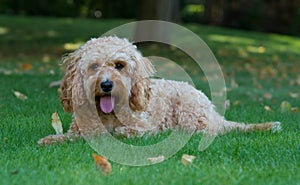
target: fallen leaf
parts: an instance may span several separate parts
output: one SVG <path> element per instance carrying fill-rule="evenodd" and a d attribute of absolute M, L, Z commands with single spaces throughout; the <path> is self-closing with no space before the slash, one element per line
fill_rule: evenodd
<path fill-rule="evenodd" d="M 272 98 L 272 94 L 268 92 L 264 93 L 263 97 L 266 99 L 271 99 Z"/>
<path fill-rule="evenodd" d="M 233 102 L 233 104 L 234 106 L 242 104 L 241 103 L 241 101 L 239 100 L 237 100 Z"/>
<path fill-rule="evenodd" d="M 39 73 L 45 73 L 45 67 L 42 67 L 42 66 L 38 68 Z"/>
<path fill-rule="evenodd" d="M 229 109 L 230 107 L 230 100 L 227 99 L 225 102 L 225 109 Z"/>
<path fill-rule="evenodd" d="M 290 92 L 289 95 L 290 97 L 295 98 L 296 98 L 300 97 L 300 94 L 298 93 L 294 93 Z"/>
<path fill-rule="evenodd" d="M 245 64 L 244 65 L 244 66 L 247 71 L 255 76 L 256 76 L 258 70 L 256 69 L 258 68 L 253 67 L 251 64 L 247 63 Z"/>
<path fill-rule="evenodd" d="M 273 55 L 272 57 L 272 61 L 275 62 L 279 62 L 280 60 L 279 56 L 277 55 Z"/>
<path fill-rule="evenodd" d="M 258 89 L 262 89 L 262 86 L 257 79 L 258 78 L 253 78 L 253 85 Z"/>
<path fill-rule="evenodd" d="M 297 85 L 300 85 L 300 75 L 299 75 L 296 80 Z"/>
<path fill-rule="evenodd" d="M 4 73 L 2 74 L 6 75 L 10 75 L 14 72 L 13 71 L 1 68 L 0 69 L 0 74 Z"/>
<path fill-rule="evenodd" d="M 48 63 L 50 60 L 51 59 L 49 55 L 45 55 L 42 57 L 42 61 L 45 63 Z"/>
<path fill-rule="evenodd" d="M 193 160 L 197 157 L 192 155 L 183 154 L 182 159 L 181 157 L 181 162 L 186 166 L 190 165 L 191 163 L 192 165 Z"/>
<path fill-rule="evenodd" d="M 57 135 L 58 134 L 63 134 L 63 129 L 61 121 L 58 114 L 56 113 L 58 112 L 54 112 L 52 115 L 52 126 L 54 129 Z"/>
<path fill-rule="evenodd" d="M 235 80 L 235 78 L 234 80 L 232 77 L 231 81 L 230 85 L 231 83 L 231 88 L 234 89 L 234 88 L 238 88 L 238 86 L 239 86 Z"/>
<path fill-rule="evenodd" d="M 291 111 L 294 113 L 298 112 L 298 107 L 293 107 L 292 106 Z"/>
<path fill-rule="evenodd" d="M 218 49 L 217 53 L 218 55 L 223 57 L 228 56 L 228 51 L 222 48 L 223 49 Z"/>
<path fill-rule="evenodd" d="M 258 53 L 264 53 L 266 50 L 266 48 L 262 46 L 261 46 L 259 47 L 258 48 Z"/>
<path fill-rule="evenodd" d="M 104 157 L 100 156 L 101 155 L 92 154 L 92 156 L 93 156 L 96 168 L 100 169 L 102 171 L 102 175 L 104 175 L 112 173 L 112 167 L 108 160 Z"/>
<path fill-rule="evenodd" d="M 280 112 L 283 113 L 290 112 L 291 110 L 291 104 L 290 103 L 286 101 L 282 101 L 280 107 Z"/>
<path fill-rule="evenodd" d="M 23 63 L 21 66 L 21 70 L 28 71 L 32 69 L 32 65 L 28 63 Z"/>
<path fill-rule="evenodd" d="M 13 176 L 11 175 L 16 175 L 20 172 L 17 170 L 15 170 L 11 172 L 10 175 Z"/>
<path fill-rule="evenodd" d="M 293 79 L 289 81 L 289 85 L 292 85 L 290 86 L 295 85 L 296 81 L 295 83 L 295 79 L 294 81 Z"/>
<path fill-rule="evenodd" d="M 7 143 L 8 139 L 7 137 L 4 137 L 3 140 L 4 143 Z"/>
<path fill-rule="evenodd" d="M 54 81 L 49 84 L 49 86 L 50 88 L 57 87 L 61 85 L 61 81 L 60 80 L 58 81 Z"/>
<path fill-rule="evenodd" d="M 249 55 L 247 51 L 243 49 L 239 48 L 238 49 L 238 54 L 242 57 L 246 58 L 250 56 Z"/>
<path fill-rule="evenodd" d="M 154 164 L 157 163 L 163 162 L 165 159 L 166 158 L 162 155 L 157 156 L 159 157 L 148 158 L 149 161 Z"/>
<path fill-rule="evenodd" d="M 54 73 L 56 72 L 52 69 L 48 72 L 52 75 L 56 74 Z"/>
<path fill-rule="evenodd" d="M 272 112 L 273 111 L 269 106 L 265 105 L 264 108 L 266 111 Z"/>
<path fill-rule="evenodd" d="M 278 70 L 272 66 L 268 65 L 269 66 L 266 66 L 260 69 L 260 79 L 264 79 L 272 77 L 278 76 L 277 73 L 278 75 Z"/>
<path fill-rule="evenodd" d="M 13 92 L 16 97 L 17 98 L 21 100 L 25 100 L 29 98 L 28 97 L 22 93 L 18 91 L 13 91 Z"/>

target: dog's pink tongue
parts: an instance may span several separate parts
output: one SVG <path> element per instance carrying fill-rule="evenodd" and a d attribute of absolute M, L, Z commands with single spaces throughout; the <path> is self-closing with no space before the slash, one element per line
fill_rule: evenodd
<path fill-rule="evenodd" d="M 101 110 L 105 113 L 109 113 L 113 111 L 114 107 L 114 97 L 110 96 L 104 96 L 100 98 L 100 106 Z"/>

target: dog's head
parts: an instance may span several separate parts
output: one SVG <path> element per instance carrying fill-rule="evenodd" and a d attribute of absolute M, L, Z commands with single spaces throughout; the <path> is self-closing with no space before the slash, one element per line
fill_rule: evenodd
<path fill-rule="evenodd" d="M 150 82 L 149 77 L 154 73 L 154 69 L 150 61 L 141 55 L 141 53 L 137 51 L 136 46 L 131 43 L 127 40 L 116 37 L 102 37 L 104 38 L 92 39 L 84 45 L 74 52 L 65 57 L 63 63 L 66 63 L 66 72 L 61 85 L 61 93 L 60 98 L 66 112 L 72 112 L 73 110 L 74 103 L 79 104 L 83 103 L 86 101 L 92 102 L 96 104 L 98 110 L 106 114 L 113 112 L 117 103 L 128 103 L 130 107 L 133 111 L 140 111 L 144 110 L 148 102 L 150 94 L 149 85 Z"/>

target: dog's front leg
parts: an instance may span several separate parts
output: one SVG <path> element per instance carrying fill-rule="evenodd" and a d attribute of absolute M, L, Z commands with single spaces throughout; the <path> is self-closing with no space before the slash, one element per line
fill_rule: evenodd
<path fill-rule="evenodd" d="M 42 146 L 46 145 L 50 145 L 58 143 L 62 143 L 66 141 L 70 141 L 73 142 L 77 140 L 80 136 L 80 132 L 76 122 L 74 118 L 67 133 L 63 134 L 50 135 L 40 139 L 38 142 L 38 145 Z"/>

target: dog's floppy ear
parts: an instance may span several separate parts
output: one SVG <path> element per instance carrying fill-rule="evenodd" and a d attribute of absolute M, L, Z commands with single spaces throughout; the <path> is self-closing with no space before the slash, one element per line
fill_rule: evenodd
<path fill-rule="evenodd" d="M 134 71 L 137 78 L 148 78 L 154 74 L 155 72 L 154 66 L 153 66 L 151 62 L 148 58 L 144 57 L 140 56 L 142 57 L 139 57 L 135 58 L 136 62 L 135 71 Z"/>
<path fill-rule="evenodd" d="M 68 112 L 73 112 L 72 97 L 72 92 L 74 77 L 76 72 L 77 64 L 77 63 L 80 58 L 74 53 L 70 53 L 70 54 L 63 58 L 63 63 L 66 67 L 65 75 L 61 83 L 61 87 L 60 100 L 62 104 L 65 111 Z"/>
<path fill-rule="evenodd" d="M 155 71 L 155 70 L 151 62 L 151 61 L 144 57 L 139 57 L 139 59 L 135 58 L 136 62 L 133 77 L 131 91 L 130 99 L 129 103 L 132 110 L 135 111 L 144 111 L 149 101 L 149 99 L 151 95 L 151 91 L 149 87 L 150 83 L 150 77 Z"/>

